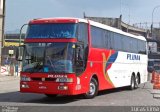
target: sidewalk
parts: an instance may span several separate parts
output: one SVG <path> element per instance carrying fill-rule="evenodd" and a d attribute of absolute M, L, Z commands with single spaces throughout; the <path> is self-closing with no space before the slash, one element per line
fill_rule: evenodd
<path fill-rule="evenodd" d="M 149 81 L 144 84 L 140 84 L 140 88 L 148 90 L 150 93 L 151 94 L 153 95 L 153 98 L 160 99 L 160 89 L 153 89 L 153 83 L 152 83 Z"/>
<path fill-rule="evenodd" d="M 4 75 L 0 74 L 0 82 L 8 81 L 15 80 L 19 80 L 21 78 L 18 76 L 14 76 Z"/>
<path fill-rule="evenodd" d="M 19 79 L 20 73 L 18 73 L 18 77 L 16 72 L 14 72 L 14 69 L 12 75 L 11 74 L 9 71 L 10 71 L 10 66 L 1 66 L 1 71 L 0 78 L 0 82 L 8 81 L 15 80 L 19 80 L 20 78 Z M 20 72 L 20 67 L 19 70 Z"/>

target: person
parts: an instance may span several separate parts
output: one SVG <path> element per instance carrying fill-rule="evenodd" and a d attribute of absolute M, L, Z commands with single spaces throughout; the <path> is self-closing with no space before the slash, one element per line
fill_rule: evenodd
<path fill-rule="evenodd" d="M 5 62 L 4 63 L 5 65 L 9 65 L 9 61 L 8 56 L 6 59 L 5 57 Z"/>
<path fill-rule="evenodd" d="M 15 74 L 16 72 L 18 77 L 18 63 L 16 63 L 15 68 Z"/>

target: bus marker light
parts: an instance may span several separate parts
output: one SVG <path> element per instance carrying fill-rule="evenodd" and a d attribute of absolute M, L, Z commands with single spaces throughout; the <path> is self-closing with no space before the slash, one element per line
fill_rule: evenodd
<path fill-rule="evenodd" d="M 93 62 L 90 62 L 90 67 L 93 67 Z"/>
<path fill-rule="evenodd" d="M 81 78 L 77 77 L 77 84 L 80 84 L 80 79 Z"/>

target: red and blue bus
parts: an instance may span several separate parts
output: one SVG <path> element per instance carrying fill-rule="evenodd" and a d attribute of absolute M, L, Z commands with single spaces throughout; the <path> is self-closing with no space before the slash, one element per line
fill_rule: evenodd
<path fill-rule="evenodd" d="M 22 70 L 20 74 L 21 79 L 20 82 L 20 92 L 29 93 L 37 93 L 44 94 L 48 96 L 65 95 L 73 95 L 84 94 L 85 98 L 92 98 L 97 95 L 98 91 L 103 90 L 127 86 L 131 89 L 137 88 L 140 83 L 145 83 L 147 80 L 147 46 L 145 37 L 137 36 L 124 32 L 120 30 L 100 23 L 89 20 L 76 18 L 46 18 L 42 19 L 34 19 L 29 22 L 26 37 L 24 41 L 24 46 L 22 62 Z"/>

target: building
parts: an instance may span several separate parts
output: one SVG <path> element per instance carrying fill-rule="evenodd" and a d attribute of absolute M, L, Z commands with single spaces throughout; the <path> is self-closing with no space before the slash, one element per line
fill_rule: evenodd
<path fill-rule="evenodd" d="M 19 41 L 20 43 L 20 34 L 5 34 L 4 37 L 4 44 L 3 42 L 4 46 L 2 49 L 2 59 L 1 57 L 2 61 L 1 65 L 5 65 L 5 59 L 13 60 L 13 63 L 16 63 L 15 56 L 16 51 L 19 45 L 20 45 Z M 21 43 L 22 41 L 21 46 L 23 42 L 24 44 L 24 40 L 25 34 L 22 34 L 21 37 Z"/>
<path fill-rule="evenodd" d="M 4 28 L 4 24 L 5 10 L 5 0 L 0 0 L 0 66 L 1 64 L 1 56 L 2 52 L 1 54 L 1 49 L 3 46 L 3 42 Z"/>
<path fill-rule="evenodd" d="M 148 33 L 149 32 L 145 29 L 140 28 L 136 27 L 133 26 L 126 23 L 122 21 L 122 16 L 121 14 L 119 18 L 115 18 L 101 17 L 89 17 L 84 14 L 84 18 L 98 22 L 103 23 L 101 24 L 106 24 L 106 25 L 120 29 L 123 31 L 134 34 L 135 35 L 141 35 L 145 37 L 147 37 Z"/>

